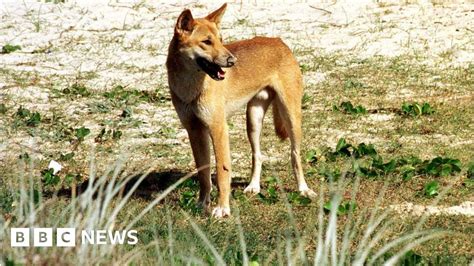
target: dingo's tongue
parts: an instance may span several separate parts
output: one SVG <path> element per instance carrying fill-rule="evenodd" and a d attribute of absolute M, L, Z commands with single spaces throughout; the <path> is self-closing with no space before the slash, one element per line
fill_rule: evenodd
<path fill-rule="evenodd" d="M 221 69 L 219 69 L 218 72 L 218 77 L 219 79 L 223 79 L 225 76 L 225 71 L 224 71 Z"/>

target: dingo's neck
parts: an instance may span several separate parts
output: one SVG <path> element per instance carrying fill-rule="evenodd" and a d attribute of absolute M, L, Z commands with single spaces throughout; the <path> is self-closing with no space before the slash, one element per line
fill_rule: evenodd
<path fill-rule="evenodd" d="M 184 102 L 190 103 L 199 96 L 205 87 L 206 81 L 208 79 L 207 74 L 198 67 L 196 63 L 182 56 L 180 52 L 177 38 L 175 35 L 170 43 L 166 65 L 168 73 L 169 88 Z"/>

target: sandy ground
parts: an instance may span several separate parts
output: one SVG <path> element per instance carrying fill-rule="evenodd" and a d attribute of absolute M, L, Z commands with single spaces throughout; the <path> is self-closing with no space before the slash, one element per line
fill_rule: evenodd
<path fill-rule="evenodd" d="M 7 74 L 0 77 L 0 102 L 6 99 L 45 113 L 55 108 L 50 104 L 51 96 L 45 86 L 62 87 L 75 82 L 79 77 L 92 76 L 83 82 L 99 91 L 106 91 L 118 83 L 145 91 L 165 86 L 166 80 L 164 63 L 175 20 L 184 7 L 191 8 L 195 16 L 202 16 L 220 5 L 212 1 L 69 1 L 64 4 L 43 3 L 36 1 L 4 1 L 0 2 L 0 45 L 9 44 L 21 45 L 21 51 L 0 55 L 0 68 L 36 76 L 40 83 L 18 89 L 17 80 L 10 79 Z M 452 60 L 440 66 L 455 65 L 464 66 L 474 61 L 474 2 L 452 1 L 280 1 L 230 1 L 222 27 L 224 38 L 228 40 L 251 37 L 255 35 L 281 36 L 292 49 L 311 49 L 318 53 L 342 53 L 361 58 L 421 53 L 428 56 L 427 64 L 437 65 L 444 53 L 450 53 Z M 150 108 L 144 104 L 143 112 L 136 115 L 144 122 L 136 133 L 152 132 L 164 125 L 179 125 L 171 106 Z M 27 135 L 17 139 L 7 139 L 0 129 L 0 160 L 6 162 L 7 151 L 14 149 L 15 143 L 35 149 L 41 140 Z M 451 214 L 473 215 L 473 204 L 468 202 L 464 206 L 433 209 L 422 207 L 433 213 L 445 212 Z M 65 102 L 67 113 L 79 122 L 85 106 L 78 102 Z M 304 77 L 307 84 L 317 83 L 325 80 L 325 73 L 312 72 Z M 187 143 L 185 131 L 179 130 L 176 139 L 166 141 L 180 144 Z M 390 115 L 374 114 L 368 117 L 374 122 L 390 120 Z M 407 204 L 393 207 L 415 213 L 419 206 Z M 153 139 L 142 140 L 136 137 L 123 145 L 134 145 L 142 141 L 157 141 Z M 83 125 L 98 131 L 98 125 L 85 121 Z"/>
<path fill-rule="evenodd" d="M 197 17 L 219 6 L 212 1 L 182 1 L 163 3 L 164 1 L 69 1 L 65 4 L 47 4 L 34 1 L 7 1 L 0 6 L 1 18 L 0 43 L 14 43 L 22 46 L 22 52 L 1 56 L 0 65 L 20 71 L 34 71 L 41 75 L 75 76 L 82 72 L 94 71 L 99 75 L 92 81 L 94 86 L 106 88 L 111 83 L 135 84 L 139 89 L 153 87 L 163 79 L 167 47 L 177 15 L 186 7 L 191 8 Z M 325 1 L 298 1 L 285 4 L 268 1 L 234 1 L 230 3 L 223 25 L 224 37 L 245 38 L 255 35 L 280 36 L 292 47 L 310 47 L 324 53 L 337 52 L 352 53 L 362 58 L 377 55 L 395 56 L 415 52 L 421 52 L 431 55 L 434 63 L 441 53 L 453 50 L 452 64 L 466 64 L 474 61 L 474 4 L 434 4 L 426 0 L 414 5 L 401 5 L 394 2 L 360 0 L 331 2 Z M 39 94 L 41 99 L 46 100 L 47 95 Z M 45 53 L 31 53 L 40 50 Z M 1 86 L 8 85 L 3 80 Z"/>
<path fill-rule="evenodd" d="M 407 213 L 418 216 L 425 215 L 425 214 L 432 215 L 459 215 L 474 216 L 474 202 L 465 201 L 459 205 L 453 206 L 431 206 L 417 205 L 412 203 L 408 203 L 392 205 L 391 204 L 390 208 L 397 212 L 402 213 Z"/>

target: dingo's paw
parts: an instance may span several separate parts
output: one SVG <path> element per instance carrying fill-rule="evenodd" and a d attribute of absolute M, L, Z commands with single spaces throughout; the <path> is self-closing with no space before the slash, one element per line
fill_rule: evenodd
<path fill-rule="evenodd" d="M 211 210 L 210 205 L 210 201 L 206 200 L 203 201 L 199 200 L 196 205 L 197 205 L 197 207 L 202 209 L 204 212 L 209 214 Z"/>
<path fill-rule="evenodd" d="M 258 184 L 254 184 L 250 183 L 244 190 L 244 193 L 252 194 L 256 194 L 260 193 L 260 185 Z"/>
<path fill-rule="evenodd" d="M 314 198 L 318 195 L 312 190 L 313 189 L 307 188 L 303 190 L 300 190 L 300 195 L 306 197 L 310 198 Z"/>
<path fill-rule="evenodd" d="M 230 216 L 230 208 L 228 207 L 221 207 L 217 206 L 219 207 L 215 207 L 212 212 L 212 216 L 215 218 L 222 218 Z"/>

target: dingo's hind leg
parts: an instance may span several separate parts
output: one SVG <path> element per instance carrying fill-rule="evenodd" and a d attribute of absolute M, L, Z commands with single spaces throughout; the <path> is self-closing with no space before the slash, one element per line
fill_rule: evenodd
<path fill-rule="evenodd" d="M 247 105 L 247 133 L 252 149 L 252 171 L 251 182 L 244 190 L 245 193 L 249 193 L 256 194 L 260 192 L 260 181 L 262 165 L 262 156 L 260 146 L 260 137 L 263 124 L 263 120 L 268 107 L 273 100 L 275 94 L 273 89 L 267 87 L 254 96 Z"/>
<path fill-rule="evenodd" d="M 312 197 L 316 196 L 315 192 L 309 188 L 305 180 L 301 160 L 300 152 L 302 136 L 302 108 L 301 104 L 302 94 L 302 86 L 301 82 L 296 82 L 293 80 L 290 82 L 284 80 L 275 81 L 276 95 L 274 102 L 274 108 L 275 112 L 274 115 L 280 115 L 279 119 L 282 123 L 289 136 L 291 143 L 291 161 L 293 170 L 297 181 L 298 189 L 303 196 Z M 296 88 L 292 88 L 295 86 L 299 86 Z"/>

